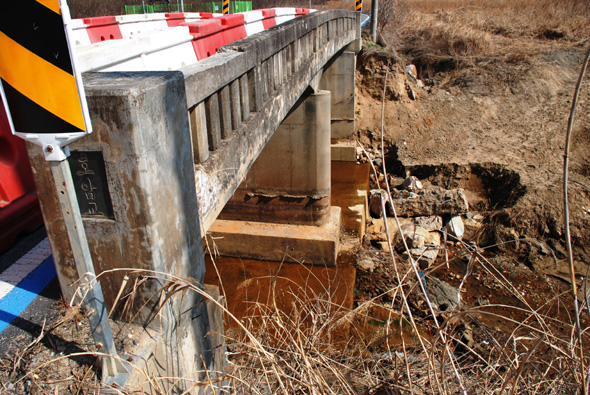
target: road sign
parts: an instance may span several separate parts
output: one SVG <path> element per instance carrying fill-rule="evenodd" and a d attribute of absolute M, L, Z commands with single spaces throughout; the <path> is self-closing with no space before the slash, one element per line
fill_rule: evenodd
<path fill-rule="evenodd" d="M 229 14 L 229 0 L 223 0 L 223 6 L 222 11 L 224 15 L 227 14 Z"/>
<path fill-rule="evenodd" d="M 69 44 L 67 31 L 70 19 L 68 8 L 58 0 L 19 0 L 6 2 L 2 7 L 0 16 L 0 93 L 5 104 L 12 132 L 20 137 L 42 146 L 47 160 L 64 160 L 67 155 L 61 149 L 73 141 L 92 132 L 80 74 L 76 72 L 74 50 Z"/>
<path fill-rule="evenodd" d="M 89 288 L 86 293 L 84 303 L 95 344 L 102 354 L 102 382 L 108 386 L 123 384 L 130 374 L 118 357 L 100 284 L 96 281 L 96 277 L 67 157 L 70 153 L 66 145 L 92 132 L 80 73 L 76 72 L 74 51 L 68 40 L 70 16 L 65 0 L 17 0 L 3 4 L 0 16 L 0 93 L 4 102 L 13 134 L 23 138 L 41 146 L 50 164 L 72 251 L 79 276 L 89 280 Z"/>

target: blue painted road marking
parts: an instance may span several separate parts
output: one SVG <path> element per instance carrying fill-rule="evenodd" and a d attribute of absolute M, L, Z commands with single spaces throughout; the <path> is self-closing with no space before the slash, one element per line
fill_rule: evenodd
<path fill-rule="evenodd" d="M 27 308 L 29 304 L 33 301 L 56 276 L 55 266 L 51 256 L 48 242 L 46 238 L 36 247 L 0 274 L 0 333 L 3 332 L 18 315 Z"/>

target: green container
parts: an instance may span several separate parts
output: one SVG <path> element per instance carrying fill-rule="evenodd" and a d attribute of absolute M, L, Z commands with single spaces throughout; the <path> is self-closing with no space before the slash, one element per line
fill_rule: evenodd
<path fill-rule="evenodd" d="M 129 5 L 125 5 L 125 14 L 161 13 L 176 12 L 200 12 L 221 13 L 223 5 L 222 1 L 217 2 L 213 1 L 209 2 L 194 3 L 184 4 L 183 8 L 180 4 L 161 4 Z M 230 1 L 229 13 L 236 13 L 250 11 L 252 10 L 252 1 Z"/>

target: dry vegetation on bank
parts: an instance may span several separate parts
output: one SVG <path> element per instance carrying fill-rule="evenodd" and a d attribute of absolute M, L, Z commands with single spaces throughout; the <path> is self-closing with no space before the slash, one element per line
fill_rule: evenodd
<path fill-rule="evenodd" d="M 381 24 L 382 40 L 407 54 L 418 67 L 420 74 L 424 77 L 440 71 L 448 71 L 464 67 L 498 65 L 505 63 L 520 63 L 556 44 L 555 40 L 560 39 L 560 45 L 567 42 L 574 46 L 584 45 L 590 36 L 590 2 L 586 0 L 499 0 L 495 1 L 473 0 L 385 0 L 385 7 L 389 15 Z"/>

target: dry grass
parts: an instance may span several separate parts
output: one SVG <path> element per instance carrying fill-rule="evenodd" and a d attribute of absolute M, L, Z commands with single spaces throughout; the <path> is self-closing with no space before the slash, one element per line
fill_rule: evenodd
<path fill-rule="evenodd" d="M 504 62 L 514 63 L 526 61 L 537 54 L 558 45 L 567 46 L 579 46 L 587 42 L 590 32 L 590 2 L 586 0 L 499 0 L 495 1 L 473 0 L 383 0 L 386 4 L 395 3 L 394 17 L 388 18 L 389 24 L 383 26 L 381 33 L 385 40 L 402 50 L 421 70 L 421 74 L 430 76 L 440 71 L 448 71 L 466 67 L 494 65 Z"/>
<path fill-rule="evenodd" d="M 433 307 L 428 286 L 421 280 L 416 261 L 401 261 L 397 254 L 382 258 L 394 271 L 395 284 L 385 293 L 369 300 L 359 301 L 354 309 L 348 311 L 330 300 L 329 286 L 321 293 L 310 293 L 306 283 L 285 290 L 272 286 L 260 293 L 260 302 L 254 303 L 247 316 L 239 320 L 214 298 L 210 299 L 223 309 L 234 330 L 226 332 L 229 366 L 225 372 L 207 372 L 213 379 L 199 383 L 188 382 L 184 377 L 158 378 L 143 370 L 138 372 L 153 394 L 167 394 L 168 381 L 176 383 L 187 381 L 188 387 L 209 389 L 216 394 L 435 394 L 578 394 L 582 385 L 581 361 L 574 329 L 575 317 L 570 314 L 566 320 L 556 318 L 555 310 L 571 311 L 572 301 L 570 295 L 558 294 L 550 296 L 540 305 L 531 305 L 518 289 L 502 274 L 502 270 L 486 257 L 488 253 L 472 245 L 462 244 L 456 259 L 468 260 L 468 266 L 456 294 L 461 301 L 462 288 L 476 272 L 484 272 L 493 279 L 495 286 L 506 289 L 520 302 L 520 306 L 500 305 L 469 306 L 461 303 L 453 309 L 442 312 Z M 78 312 L 75 308 L 70 315 L 46 330 L 26 348 L 9 360 L 3 361 L 0 371 L 7 371 L 12 382 L 1 384 L 0 393 L 24 393 L 33 386 L 48 394 L 59 387 L 74 393 L 95 393 L 97 389 L 96 368 L 89 364 L 67 369 L 69 376 L 59 378 L 46 372 L 74 357 L 93 358 L 98 352 L 83 352 L 56 357 L 30 370 L 23 361 L 45 336 Z M 166 290 L 189 290 L 209 298 L 194 280 L 179 278 L 162 273 L 141 272 L 141 276 L 166 278 Z M 584 331 L 581 338 L 586 347 L 590 343 L 588 333 Z M 128 388 L 120 393 L 134 394 L 137 388 Z M 582 305 L 581 314 L 588 315 L 588 306 Z M 431 280 L 431 271 L 426 271 L 427 285 Z M 292 300 L 286 312 L 284 300 Z M 488 324 L 490 317 L 496 323 L 492 326 Z M 46 383 L 43 377 L 52 377 Z M 444 260 L 440 265 L 452 263 Z M 33 381 L 28 387 L 22 384 Z"/>
<path fill-rule="evenodd" d="M 488 314 L 494 306 L 483 308 L 459 308 L 443 316 L 418 318 L 413 308 L 403 301 L 417 297 L 426 299 L 412 279 L 412 269 L 408 264 L 409 271 L 398 274 L 407 281 L 389 291 L 395 296 L 386 306 L 378 299 L 365 302 L 352 311 L 334 315 L 324 309 L 327 301 L 313 300 L 300 300 L 301 309 L 293 316 L 286 316 L 281 311 L 261 307 L 256 326 L 249 328 L 259 341 L 258 345 L 236 339 L 228 339 L 231 348 L 229 377 L 236 393 L 375 394 L 402 393 L 447 394 L 461 393 L 478 394 L 502 393 L 575 394 L 579 391 L 581 375 L 575 340 L 567 335 L 573 329 L 572 322 L 557 322 L 551 317 L 530 307 L 526 308 L 527 320 L 516 322 L 514 332 L 506 334 L 484 325 L 477 317 Z M 335 346 L 329 341 L 331 331 L 346 319 L 351 325 L 366 320 L 377 320 L 368 313 L 370 306 L 376 304 L 390 312 L 390 319 L 383 323 L 379 334 L 381 342 L 368 347 L 366 339 L 351 337 L 349 344 Z M 466 341 L 465 326 L 474 328 L 476 342 Z M 488 267 L 489 263 L 480 256 L 474 260 L 485 267 L 497 276 L 498 271 Z M 403 331 L 410 333 L 411 342 L 398 334 Z M 499 284 L 511 288 L 515 287 L 498 277 Z M 501 320 L 513 321 L 509 315 L 495 317 Z M 556 299 L 548 302 L 547 306 L 565 301 Z M 431 333 L 425 333 L 423 328 L 432 328 Z M 515 307 L 505 306 L 509 311 Z M 263 345 L 264 353 L 258 348 Z"/>

